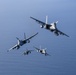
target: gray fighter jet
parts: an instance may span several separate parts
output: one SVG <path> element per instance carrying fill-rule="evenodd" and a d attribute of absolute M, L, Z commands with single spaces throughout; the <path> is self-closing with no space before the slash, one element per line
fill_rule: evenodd
<path fill-rule="evenodd" d="M 26 39 L 25 32 L 24 35 L 24 40 L 20 40 L 20 39 L 16 37 L 18 41 L 18 43 L 14 46 L 7 51 L 9 51 L 16 48 L 17 49 L 21 48 L 19 47 L 22 46 L 27 43 L 30 43 L 30 39 L 31 39 L 39 33 L 37 31 L 37 33 L 30 37 Z"/>
<path fill-rule="evenodd" d="M 50 56 L 46 51 L 46 47 L 45 49 L 41 49 L 41 46 L 40 48 L 34 47 L 37 51 L 38 52 L 45 55 L 45 56 L 49 55 Z"/>
<path fill-rule="evenodd" d="M 40 24 L 41 24 L 40 27 L 43 28 L 44 28 L 51 31 L 52 32 L 56 35 L 59 36 L 60 35 L 64 35 L 68 37 L 69 37 L 69 36 L 58 29 L 56 25 L 57 25 L 58 21 L 54 22 L 50 24 L 47 23 L 47 15 L 46 18 L 46 22 L 43 22 L 39 20 L 32 17 L 29 17 L 34 20 Z"/>
<path fill-rule="evenodd" d="M 27 55 L 31 53 L 31 52 L 35 50 L 28 50 L 28 49 L 22 53 L 24 54 L 22 55 Z"/>

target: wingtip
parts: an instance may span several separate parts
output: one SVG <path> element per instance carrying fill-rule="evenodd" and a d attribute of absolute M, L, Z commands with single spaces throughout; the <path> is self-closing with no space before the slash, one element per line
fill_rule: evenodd
<path fill-rule="evenodd" d="M 67 37 L 71 37 L 69 36 L 67 35 Z"/>
<path fill-rule="evenodd" d="M 30 18 L 35 20 L 35 18 L 30 16 Z"/>
<path fill-rule="evenodd" d="M 33 47 L 36 51 L 36 47 L 34 46 Z"/>
<path fill-rule="evenodd" d="M 38 32 L 37 33 L 38 35 Z"/>
<path fill-rule="evenodd" d="M 39 33 L 37 32 L 35 35 L 37 35 Z"/>
<path fill-rule="evenodd" d="M 69 35 L 68 37 L 70 37 Z"/>
<path fill-rule="evenodd" d="M 49 54 L 45 54 L 45 56 L 52 56 Z"/>
<path fill-rule="evenodd" d="M 12 50 L 12 49 L 11 48 L 6 51 L 8 52 Z"/>
<path fill-rule="evenodd" d="M 9 52 L 9 50 L 6 51 Z"/>
<path fill-rule="evenodd" d="M 30 18 L 34 18 L 32 17 L 30 16 Z"/>

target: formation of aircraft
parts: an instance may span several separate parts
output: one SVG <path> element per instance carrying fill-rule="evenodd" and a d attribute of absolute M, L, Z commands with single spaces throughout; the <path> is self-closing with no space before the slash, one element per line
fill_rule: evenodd
<path fill-rule="evenodd" d="M 56 25 L 57 25 L 58 21 L 54 22 L 50 24 L 47 23 L 48 19 L 47 21 L 48 17 L 46 15 L 46 22 L 41 21 L 35 18 L 31 17 L 29 17 L 39 23 L 41 28 L 44 28 L 51 31 L 52 33 L 53 31 L 55 35 L 59 36 L 60 35 L 64 35 L 68 37 L 69 37 L 69 36 L 58 29 Z"/>
<path fill-rule="evenodd" d="M 45 49 L 41 49 L 41 46 L 40 48 L 34 47 L 36 50 L 38 52 L 45 55 L 45 56 L 49 56 L 47 55 L 51 56 L 46 52 L 46 47 Z M 31 53 L 31 52 L 35 50 L 31 50 L 25 49 L 27 50 L 23 52 L 23 55 L 27 55 Z"/>
<path fill-rule="evenodd" d="M 57 25 L 58 21 L 54 22 L 50 24 L 47 23 L 47 21 L 48 17 L 46 15 L 46 22 L 41 21 L 35 18 L 31 17 L 30 18 L 34 20 L 40 24 L 41 24 L 40 27 L 51 31 L 52 32 L 56 35 L 59 36 L 60 35 L 64 35 L 68 37 L 69 37 L 69 36 L 58 29 L 56 25 Z M 39 33 L 37 31 L 37 33 L 28 38 L 26 38 L 25 32 L 24 34 L 24 38 L 25 39 L 21 40 L 20 39 L 16 37 L 17 41 L 18 41 L 16 45 L 9 49 L 8 51 L 15 49 L 15 48 L 18 49 L 22 46 L 27 43 L 30 43 L 30 39 L 31 39 Z M 46 51 L 46 47 L 45 49 L 41 49 L 41 46 L 40 48 L 34 47 L 36 50 L 38 52 L 45 55 L 45 56 L 49 55 L 50 56 Z M 27 55 L 31 53 L 31 52 L 35 50 L 30 50 L 26 49 L 28 50 L 24 51 L 23 55 Z"/>
<path fill-rule="evenodd" d="M 49 55 L 50 56 L 46 51 L 46 47 L 45 49 L 41 49 L 41 46 L 40 48 L 34 47 L 37 51 L 38 52 L 45 55 L 45 56 Z"/>
<path fill-rule="evenodd" d="M 25 39 L 21 40 L 20 39 L 16 37 L 16 38 L 18 42 L 17 44 L 8 50 L 9 51 L 16 48 L 17 49 L 21 48 L 19 47 L 22 46 L 27 43 L 30 43 L 30 39 L 31 39 L 39 33 L 37 31 L 37 33 L 26 39 L 25 32 L 24 34 L 24 38 Z"/>

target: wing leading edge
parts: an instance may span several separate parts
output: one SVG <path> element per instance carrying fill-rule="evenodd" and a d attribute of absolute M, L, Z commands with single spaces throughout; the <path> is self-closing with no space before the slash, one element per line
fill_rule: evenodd
<path fill-rule="evenodd" d="M 35 49 L 39 51 L 40 49 L 36 47 L 34 47 Z"/>
<path fill-rule="evenodd" d="M 15 45 L 7 51 L 10 51 L 16 48 L 21 48 L 17 46 L 19 45 L 17 44 Z"/>
<path fill-rule="evenodd" d="M 29 17 L 32 19 L 39 23 L 39 24 L 43 25 L 47 24 L 39 20 L 32 17 Z"/>
<path fill-rule="evenodd" d="M 38 34 L 38 31 L 37 33 L 27 39 L 26 40 L 26 41 L 32 38 Z"/>

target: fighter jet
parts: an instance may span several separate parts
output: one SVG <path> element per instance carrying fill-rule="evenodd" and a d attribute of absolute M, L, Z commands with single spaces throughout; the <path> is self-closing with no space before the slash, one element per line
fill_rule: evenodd
<path fill-rule="evenodd" d="M 31 52 L 35 50 L 28 50 L 28 49 L 22 53 L 24 54 L 22 55 L 27 55 L 31 53 Z"/>
<path fill-rule="evenodd" d="M 47 15 L 46 18 L 46 22 L 43 22 L 39 20 L 32 17 L 29 17 L 34 20 L 40 24 L 41 24 L 40 27 L 51 31 L 52 32 L 56 35 L 59 36 L 60 35 L 64 35 L 68 37 L 69 37 L 69 36 L 58 29 L 56 25 L 57 25 L 58 21 L 54 22 L 50 24 L 47 23 L 48 19 Z"/>
<path fill-rule="evenodd" d="M 45 56 L 49 55 L 50 56 L 46 51 L 46 47 L 45 49 L 41 49 L 41 46 L 40 48 L 34 47 L 37 51 L 38 52 L 45 55 Z"/>
<path fill-rule="evenodd" d="M 37 33 L 30 37 L 26 39 L 25 32 L 24 35 L 24 40 L 20 40 L 20 39 L 16 37 L 16 38 L 18 41 L 18 43 L 14 46 L 7 51 L 9 51 L 16 48 L 17 49 L 21 48 L 19 47 L 22 46 L 27 43 L 30 43 L 30 39 L 31 39 L 39 33 L 37 31 Z"/>

